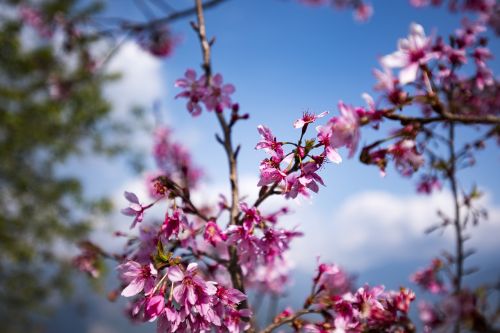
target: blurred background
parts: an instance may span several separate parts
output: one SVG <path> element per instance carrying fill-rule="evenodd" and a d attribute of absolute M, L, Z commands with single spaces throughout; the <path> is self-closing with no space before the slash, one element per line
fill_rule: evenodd
<path fill-rule="evenodd" d="M 85 17 L 90 31 L 106 31 L 115 25 L 114 17 L 141 22 L 192 6 L 192 1 L 172 0 L 163 8 L 153 1 L 112 0 L 98 3 L 84 0 L 0 1 L 0 319 L 3 332 L 63 332 L 88 333 L 151 332 L 155 324 L 131 325 L 123 314 L 123 298 L 112 304 L 105 295 L 117 285 L 113 262 L 103 262 L 103 278 L 92 283 L 71 264 L 78 242 L 88 238 L 111 252 L 120 250 L 124 242 L 112 232 L 128 229 L 130 221 L 118 213 L 127 204 L 122 191 L 129 190 L 146 197 L 144 174 L 154 169 L 151 154 L 153 128 L 160 124 L 172 127 L 175 138 L 190 149 L 195 162 L 205 168 L 205 178 L 195 198 L 216 203 L 219 193 L 228 193 L 226 157 L 213 136 L 219 130 L 214 115 L 206 112 L 194 119 L 185 109 L 185 101 L 173 98 L 179 91 L 173 84 L 190 67 L 200 72 L 201 52 L 197 38 L 189 25 L 190 15 L 169 25 L 176 42 L 169 58 L 155 57 L 130 36 L 115 34 L 88 34 L 78 39 L 78 32 L 62 32 L 39 24 L 23 9 L 31 7 L 43 8 L 43 14 L 56 20 Z M 253 150 L 259 138 L 256 128 L 260 123 L 270 127 L 279 139 L 293 141 L 300 134 L 292 125 L 305 111 L 337 113 L 337 101 L 363 106 L 362 92 L 373 93 L 373 68 L 378 68 L 378 58 L 396 50 L 398 38 L 406 37 L 411 21 L 423 25 L 427 34 L 447 35 L 459 27 L 461 16 L 451 14 L 444 8 L 415 9 L 405 1 L 373 1 L 375 13 L 367 23 L 354 21 L 352 12 L 304 5 L 292 0 L 229 0 L 205 12 L 208 35 L 216 37 L 212 58 L 214 71 L 236 86 L 233 100 L 251 117 L 236 128 L 235 141 L 240 143 L 239 168 L 243 196 L 257 196 L 258 168 L 264 152 Z M 453 233 L 425 235 L 424 230 L 437 221 L 436 210 L 451 210 L 451 196 L 446 188 L 430 197 L 415 194 L 415 179 L 403 178 L 390 168 L 386 177 L 343 152 L 343 164 L 329 165 L 320 172 L 327 186 L 310 200 L 290 201 L 272 199 L 261 209 L 272 210 L 286 204 L 294 213 L 282 219 L 287 226 L 295 226 L 306 235 L 293 243 L 289 258 L 293 263 L 287 296 L 277 306 L 300 305 L 308 292 L 318 259 L 339 264 L 358 276 L 357 283 L 383 284 L 389 288 L 412 286 L 408 276 L 445 250 L 453 249 Z M 493 143 L 477 155 L 476 165 L 458 174 L 465 189 L 476 183 L 485 194 L 480 204 L 489 211 L 489 219 L 471 230 L 470 245 L 479 251 L 468 262 L 481 270 L 465 280 L 470 285 L 498 279 L 500 272 L 500 184 L 498 147 Z M 498 36 L 491 36 L 490 48 L 495 56 L 490 65 L 496 74 L 500 69 Z M 376 131 L 363 131 L 362 144 L 378 137 Z M 474 136 L 473 129 L 461 132 L 464 141 Z M 266 317 L 268 303 L 264 301 L 259 314 Z"/>

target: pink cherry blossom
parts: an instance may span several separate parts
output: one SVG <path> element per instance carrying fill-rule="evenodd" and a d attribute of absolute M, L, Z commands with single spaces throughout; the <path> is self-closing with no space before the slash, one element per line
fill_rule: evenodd
<path fill-rule="evenodd" d="M 329 122 L 332 133 L 330 139 L 330 145 L 334 148 L 339 148 L 344 146 L 349 149 L 349 157 L 352 157 L 356 151 L 360 138 L 360 133 L 359 129 L 360 125 L 360 120 L 357 111 L 353 107 L 345 105 L 341 100 L 338 105 L 341 115 L 333 118 Z"/>
<path fill-rule="evenodd" d="M 172 53 L 174 48 L 178 42 L 178 38 L 175 37 L 170 30 L 169 26 L 165 25 L 160 26 L 154 26 L 139 33 L 138 38 L 138 44 L 145 50 L 149 52 L 153 55 L 159 57 L 169 57 Z"/>
<path fill-rule="evenodd" d="M 257 128 L 260 135 L 261 135 L 261 139 L 256 145 L 255 149 L 263 149 L 267 153 L 277 158 L 282 159 L 284 155 L 282 147 L 282 143 L 277 141 L 276 137 L 273 134 L 269 128 L 263 125 L 259 125 Z"/>
<path fill-rule="evenodd" d="M 259 167 L 260 173 L 260 178 L 257 186 L 263 186 L 272 184 L 276 182 L 280 182 L 287 177 L 287 173 L 281 170 L 279 162 L 275 162 L 272 157 L 271 159 L 264 159 L 261 163 Z"/>
<path fill-rule="evenodd" d="M 355 9 L 354 16 L 357 21 L 364 22 L 368 20 L 373 14 L 374 11 L 372 6 L 368 4 L 361 2 Z"/>
<path fill-rule="evenodd" d="M 443 282 L 438 275 L 440 270 L 443 266 L 442 262 L 439 259 L 435 259 L 430 266 L 413 274 L 410 279 L 417 284 L 427 291 L 434 294 L 445 292 L 447 289 Z"/>
<path fill-rule="evenodd" d="M 41 37 L 46 38 L 51 38 L 54 32 L 54 28 L 48 24 L 40 11 L 34 8 L 27 5 L 21 5 L 19 10 L 21 20 L 28 25 L 34 28 Z"/>
<path fill-rule="evenodd" d="M 161 227 L 161 235 L 165 237 L 166 240 L 168 240 L 173 236 L 177 236 L 181 229 L 182 228 L 188 228 L 188 223 L 186 217 L 181 209 L 175 209 L 171 214 L 167 212 L 162 226 Z"/>
<path fill-rule="evenodd" d="M 194 305 L 199 304 L 208 296 L 215 294 L 217 290 L 213 282 L 208 282 L 203 279 L 197 274 L 198 268 L 198 263 L 190 263 L 184 273 L 179 266 L 171 267 L 168 272 L 168 276 L 169 280 L 177 284 L 173 291 L 174 299 L 180 304 L 189 308 Z"/>
<path fill-rule="evenodd" d="M 135 296 L 143 290 L 145 294 L 149 294 L 153 290 L 154 284 L 157 274 L 156 270 L 152 264 L 142 265 L 134 261 L 129 260 L 125 263 L 118 266 L 117 269 L 120 275 L 120 279 L 127 285 L 121 293 L 123 296 L 128 297 Z"/>
<path fill-rule="evenodd" d="M 304 127 L 304 126 L 314 122 L 318 119 L 323 117 L 328 114 L 328 111 L 325 111 L 317 115 L 313 114 L 315 113 L 304 112 L 303 117 L 299 119 L 294 122 L 294 128 L 300 128 Z"/>
<path fill-rule="evenodd" d="M 423 156 L 417 152 L 416 147 L 416 143 L 412 140 L 406 139 L 396 143 L 388 148 L 388 154 L 392 155 L 395 162 L 395 166 L 401 174 L 405 176 L 409 176 L 412 174 L 422 166 L 424 162 Z"/>
<path fill-rule="evenodd" d="M 144 310 L 145 319 L 149 321 L 153 321 L 158 317 L 161 315 L 165 308 L 165 299 L 163 295 L 153 295 L 155 296 L 150 296 L 146 298 L 146 300 Z"/>
<path fill-rule="evenodd" d="M 222 232 L 220 228 L 215 221 L 208 221 L 205 226 L 204 237 L 204 239 L 208 241 L 211 245 L 215 247 L 218 244 L 223 242 L 227 239 L 227 235 L 223 233 Z"/>
<path fill-rule="evenodd" d="M 223 78 L 221 74 L 217 74 L 213 76 L 205 96 L 203 100 L 208 111 L 214 110 L 217 112 L 221 112 L 225 109 L 231 109 L 233 104 L 232 103 L 230 95 L 232 95 L 235 91 L 234 85 L 230 84 L 223 84 Z"/>
<path fill-rule="evenodd" d="M 144 217 L 144 213 L 146 209 L 150 208 L 153 204 L 147 205 L 145 206 L 140 203 L 138 197 L 134 193 L 125 191 L 124 194 L 125 198 L 130 202 L 129 207 L 122 209 L 121 213 L 128 216 L 134 216 L 134 219 L 130 228 L 132 229 L 136 224 L 142 222 Z"/>
<path fill-rule="evenodd" d="M 335 148 L 333 148 L 330 144 L 332 134 L 331 125 L 324 125 L 326 126 L 321 126 L 315 127 L 318 133 L 317 138 L 319 143 L 321 143 L 324 147 L 324 155 L 332 162 L 338 164 L 342 162 L 342 158 Z"/>
<path fill-rule="evenodd" d="M 407 39 L 400 39 L 398 46 L 398 50 L 390 55 L 384 56 L 381 60 L 382 66 L 389 68 L 401 68 L 399 75 L 399 80 L 402 85 L 407 84 L 415 81 L 417 77 L 417 72 L 420 66 L 425 64 L 437 56 L 431 51 L 431 39 L 425 36 L 424 30 L 422 26 L 413 22 L 410 26 L 410 33 Z"/>
<path fill-rule="evenodd" d="M 442 185 L 438 178 L 436 177 L 423 176 L 417 185 L 417 192 L 420 193 L 426 194 L 430 194 L 435 190 L 441 190 L 442 186 Z"/>
<path fill-rule="evenodd" d="M 188 99 L 187 108 L 190 113 L 194 116 L 200 115 L 202 111 L 200 104 L 206 95 L 207 91 L 205 83 L 206 79 L 202 76 L 201 78 L 197 78 L 197 75 L 195 71 L 191 69 L 188 69 L 185 74 L 184 78 L 179 79 L 175 82 L 175 86 L 184 89 L 183 91 L 175 96 L 175 98 L 184 98 Z"/>

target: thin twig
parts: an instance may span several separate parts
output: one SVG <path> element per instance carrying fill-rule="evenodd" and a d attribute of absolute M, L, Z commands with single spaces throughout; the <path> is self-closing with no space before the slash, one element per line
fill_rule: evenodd
<path fill-rule="evenodd" d="M 316 313 L 320 313 L 320 311 L 319 310 L 311 309 L 305 309 L 298 311 L 292 315 L 283 318 L 278 321 L 273 323 L 269 325 L 263 330 L 259 333 L 270 333 L 276 329 L 280 327 L 289 323 L 293 323 L 295 320 L 304 315 L 309 314 Z"/>

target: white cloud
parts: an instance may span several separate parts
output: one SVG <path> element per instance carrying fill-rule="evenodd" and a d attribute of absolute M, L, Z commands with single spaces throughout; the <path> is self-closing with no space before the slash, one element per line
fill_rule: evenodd
<path fill-rule="evenodd" d="M 151 107 L 154 101 L 164 96 L 166 91 L 164 77 L 161 60 L 151 55 L 142 49 L 134 42 L 128 41 L 121 46 L 118 52 L 110 61 L 106 69 L 108 73 L 122 73 L 121 79 L 109 85 L 106 89 L 106 95 L 112 102 L 114 112 L 121 116 L 126 115 L 132 107 L 137 106 Z"/>
<path fill-rule="evenodd" d="M 400 196 L 385 192 L 368 191 L 356 194 L 346 199 L 327 219 L 319 217 L 322 209 L 313 207 L 301 210 L 291 219 L 301 222 L 301 228 L 305 233 L 305 237 L 295 242 L 292 247 L 292 256 L 297 262 L 299 269 L 311 272 L 315 265 L 315 256 L 320 255 L 322 261 L 334 261 L 351 270 L 361 271 L 395 261 L 422 259 L 438 255 L 444 249 L 452 251 L 454 238 L 451 226 L 442 234 L 425 235 L 424 231 L 439 220 L 435 212 L 439 209 L 445 212 L 451 211 L 451 196 L 446 192 L 430 196 Z M 496 235 L 500 235 L 500 207 L 494 206 L 487 196 L 479 204 L 489 210 L 489 220 L 476 227 L 467 228 L 473 238 L 466 244 L 477 249 L 484 254 L 500 248 Z"/>

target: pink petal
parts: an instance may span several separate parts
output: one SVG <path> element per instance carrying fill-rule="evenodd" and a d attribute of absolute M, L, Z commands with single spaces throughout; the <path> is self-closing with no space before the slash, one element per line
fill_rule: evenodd
<path fill-rule="evenodd" d="M 184 274 L 178 266 L 174 266 L 174 267 L 169 268 L 168 275 L 169 280 L 173 282 L 179 282 L 183 280 L 184 278 Z"/>
<path fill-rule="evenodd" d="M 187 268 L 186 272 L 190 275 L 194 274 L 196 272 L 198 265 L 197 263 L 190 263 Z"/>
<path fill-rule="evenodd" d="M 326 155 L 329 160 L 334 163 L 338 164 L 342 162 L 342 159 L 340 155 L 335 148 L 327 147 L 326 150 Z"/>
<path fill-rule="evenodd" d="M 189 303 L 193 305 L 195 304 L 197 300 L 197 296 L 195 292 L 195 290 L 193 286 L 191 286 L 187 287 L 187 289 L 188 294 L 187 297 Z"/>
<path fill-rule="evenodd" d="M 231 94 L 234 93 L 236 89 L 235 89 L 234 85 L 230 84 L 227 84 L 223 86 L 222 91 L 227 94 Z"/>
<path fill-rule="evenodd" d="M 197 80 L 196 79 L 196 72 L 192 69 L 188 69 L 185 73 L 185 77 L 190 80 L 193 81 Z"/>
<path fill-rule="evenodd" d="M 304 120 L 302 119 L 303 118 L 296 120 L 293 125 L 295 129 L 296 128 L 302 128 L 305 124 Z"/>
<path fill-rule="evenodd" d="M 133 280 L 132 281 L 121 293 L 122 296 L 127 297 L 135 296 L 136 295 L 143 290 L 144 284 L 144 279 L 137 278 Z"/>
<path fill-rule="evenodd" d="M 181 284 L 174 288 L 173 293 L 174 298 L 179 304 L 183 300 L 186 288 L 184 284 Z"/>
<path fill-rule="evenodd" d="M 125 191 L 124 194 L 125 197 L 129 202 L 139 204 L 139 202 L 138 198 L 134 193 Z"/>
<path fill-rule="evenodd" d="M 399 74 L 399 79 L 401 84 L 403 85 L 409 83 L 410 83 L 416 80 L 419 65 L 418 63 L 414 63 L 402 69 L 401 70 Z"/>
<path fill-rule="evenodd" d="M 383 67 L 392 68 L 399 68 L 405 66 L 407 62 L 407 58 L 404 53 L 401 52 L 401 51 L 397 51 L 389 55 L 382 57 L 380 61 Z"/>

